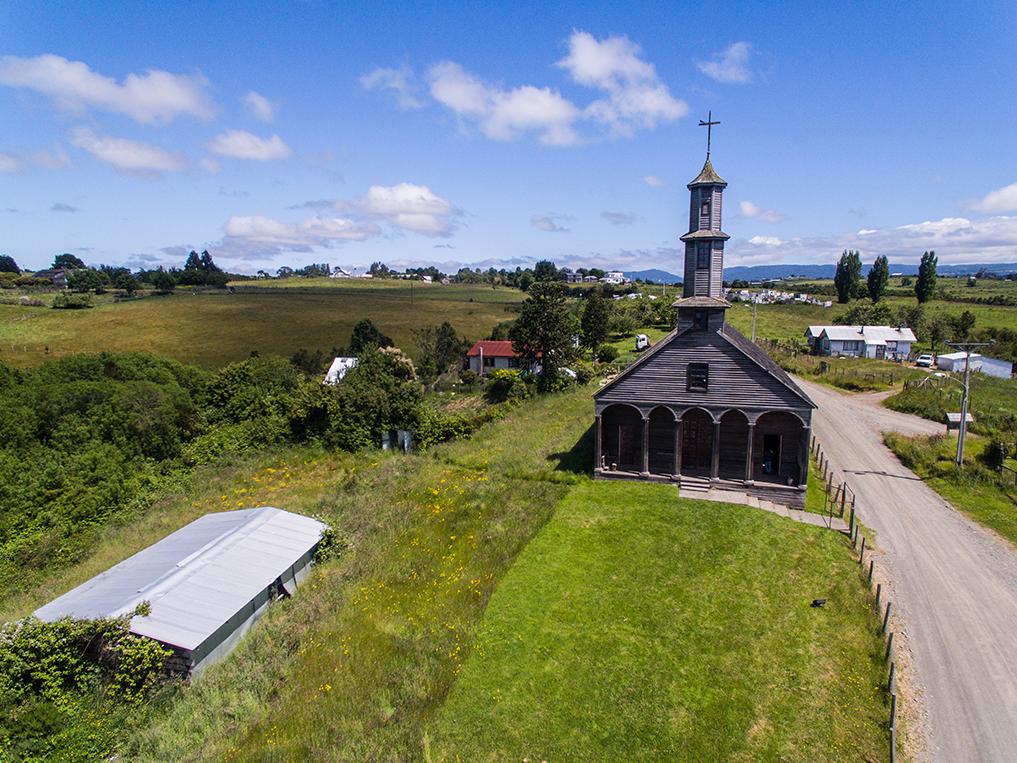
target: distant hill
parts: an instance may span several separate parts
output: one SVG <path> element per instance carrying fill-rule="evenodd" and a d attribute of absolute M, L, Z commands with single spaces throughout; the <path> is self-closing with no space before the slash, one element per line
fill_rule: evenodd
<path fill-rule="evenodd" d="M 724 273 L 725 280 L 768 281 L 795 277 L 814 279 L 829 279 L 834 277 L 836 264 L 775 264 L 773 265 L 743 266 L 726 267 Z M 1017 272 L 1017 263 L 974 263 L 970 264 L 940 264 L 937 268 L 937 274 L 947 276 L 961 276 L 983 271 L 1003 275 Z M 660 269 L 648 269 L 636 271 L 626 271 L 626 276 L 633 280 L 653 281 L 659 283 L 682 283 L 682 277 Z M 898 264 L 890 263 L 890 272 L 895 274 L 916 275 L 918 268 L 918 264 Z M 863 270 L 863 274 L 869 270 L 867 265 Z"/>

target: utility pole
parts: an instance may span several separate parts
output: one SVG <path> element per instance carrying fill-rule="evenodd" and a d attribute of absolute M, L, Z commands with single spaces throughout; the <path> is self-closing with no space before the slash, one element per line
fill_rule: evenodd
<path fill-rule="evenodd" d="M 752 308 L 753 312 L 752 319 L 752 324 L 751 341 L 755 344 L 756 338 L 756 312 L 757 306 L 756 295 L 752 295 Z"/>
<path fill-rule="evenodd" d="M 955 461 L 957 467 L 961 468 L 963 464 L 963 457 L 969 407 L 970 387 L 970 358 L 972 349 L 988 346 L 995 342 L 986 342 L 946 343 L 950 346 L 965 353 L 962 407 L 958 433 L 958 440 Z"/>

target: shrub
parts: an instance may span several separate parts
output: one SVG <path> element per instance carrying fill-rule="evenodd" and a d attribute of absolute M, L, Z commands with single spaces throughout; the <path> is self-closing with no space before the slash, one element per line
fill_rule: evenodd
<path fill-rule="evenodd" d="M 523 398 L 527 396 L 529 391 L 519 371 L 510 369 L 498 369 L 488 375 L 485 393 L 487 400 L 492 403 L 499 403 L 510 399 Z"/>
<path fill-rule="evenodd" d="M 576 382 L 581 385 L 584 385 L 590 382 L 595 376 L 596 372 L 591 364 L 583 361 L 578 361 L 571 366 L 576 373 Z"/>
<path fill-rule="evenodd" d="M 77 294 L 65 292 L 60 292 L 54 298 L 52 305 L 53 309 L 83 309 L 93 307 L 92 298 L 90 294 Z"/>
<path fill-rule="evenodd" d="M 480 380 L 480 376 L 475 372 L 469 369 L 465 369 L 460 372 L 459 377 L 460 380 L 463 384 L 470 385 L 476 384 Z"/>
<path fill-rule="evenodd" d="M 1009 444 L 999 439 L 992 439 L 981 454 L 981 459 L 985 466 L 994 470 L 999 471 L 1008 455 Z"/>
<path fill-rule="evenodd" d="M 619 355 L 619 351 L 614 347 L 609 345 L 601 348 L 600 349 L 597 354 L 597 360 L 602 363 L 610 363 L 617 359 Z"/>

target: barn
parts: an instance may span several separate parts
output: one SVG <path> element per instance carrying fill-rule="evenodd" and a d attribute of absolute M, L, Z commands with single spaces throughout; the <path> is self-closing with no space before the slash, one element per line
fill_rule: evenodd
<path fill-rule="evenodd" d="M 685 245 L 683 296 L 674 303 L 677 315 L 676 328 L 637 361 L 595 393 L 595 477 L 670 481 L 703 489 L 738 490 L 789 506 L 804 507 L 813 403 L 806 393 L 761 349 L 724 321 L 729 304 L 723 297 L 723 253 L 727 235 L 721 231 L 722 196 L 727 183 L 714 171 L 709 153 L 702 171 L 688 186 L 690 193 L 690 231 L 681 238 Z"/>
<path fill-rule="evenodd" d="M 85 619 L 127 616 L 147 601 L 149 614 L 133 616 L 130 622 L 130 632 L 157 640 L 174 651 L 173 666 L 181 673 L 195 673 L 228 652 L 275 598 L 292 595 L 309 570 L 325 524 L 311 518 L 270 507 L 206 514 L 42 607 L 33 613 L 44 622 L 66 617 Z"/>

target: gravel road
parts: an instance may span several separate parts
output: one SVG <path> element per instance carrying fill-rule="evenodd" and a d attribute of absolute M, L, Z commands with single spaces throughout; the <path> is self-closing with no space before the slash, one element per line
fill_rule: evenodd
<path fill-rule="evenodd" d="M 927 718 L 922 759 L 941 761 L 1017 761 L 1017 554 L 1008 543 L 964 517 L 902 465 L 882 443 L 880 432 L 894 430 L 909 434 L 942 433 L 942 425 L 882 408 L 880 394 L 846 395 L 821 385 L 798 380 L 819 407 L 814 416 L 814 431 L 837 472 L 842 472 L 857 496 L 858 513 L 863 523 L 875 531 L 882 564 L 891 582 L 894 605 L 907 633 L 915 681 L 923 694 Z"/>

